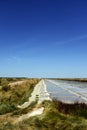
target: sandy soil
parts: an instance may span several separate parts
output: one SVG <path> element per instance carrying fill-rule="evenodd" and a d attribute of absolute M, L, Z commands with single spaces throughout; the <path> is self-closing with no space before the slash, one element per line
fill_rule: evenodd
<path fill-rule="evenodd" d="M 25 82 L 26 81 L 15 81 L 17 82 L 9 83 L 10 86 L 19 85 Z"/>

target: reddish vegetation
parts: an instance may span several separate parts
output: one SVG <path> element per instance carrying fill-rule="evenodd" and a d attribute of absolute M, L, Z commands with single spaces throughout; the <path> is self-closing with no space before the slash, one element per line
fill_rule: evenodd
<path fill-rule="evenodd" d="M 65 103 L 62 102 L 57 100 L 58 99 L 53 99 L 53 101 L 55 105 L 55 106 L 59 112 L 61 112 L 65 114 L 70 114 L 75 115 L 82 116 L 86 118 L 87 118 L 87 104 L 83 103 L 79 103 L 77 102 L 73 104 L 69 104 Z"/>

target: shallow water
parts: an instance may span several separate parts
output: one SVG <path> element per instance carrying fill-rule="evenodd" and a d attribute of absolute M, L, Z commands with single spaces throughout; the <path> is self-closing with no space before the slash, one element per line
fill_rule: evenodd
<path fill-rule="evenodd" d="M 83 82 L 71 81 L 54 80 L 46 80 L 43 82 L 45 82 L 47 89 L 48 93 L 49 93 L 51 98 L 56 98 L 61 101 L 68 103 L 81 102 L 87 103 L 87 83 Z"/>

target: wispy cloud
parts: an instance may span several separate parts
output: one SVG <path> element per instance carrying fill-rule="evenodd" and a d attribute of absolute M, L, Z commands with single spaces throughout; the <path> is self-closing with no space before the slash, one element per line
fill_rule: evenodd
<path fill-rule="evenodd" d="M 71 42 L 81 40 L 87 38 L 87 34 L 80 36 L 64 41 L 62 41 L 56 42 L 55 46 L 56 45 L 62 44 L 60 45 L 64 44 L 71 43 Z"/>
<path fill-rule="evenodd" d="M 75 37 L 71 39 L 63 41 L 58 41 L 55 43 L 51 43 L 50 45 L 50 41 L 48 44 L 42 44 L 35 46 L 34 45 L 31 49 L 27 48 L 26 47 L 26 52 L 29 51 L 31 55 L 32 54 L 35 54 L 41 52 L 42 52 L 41 55 L 44 51 L 45 49 L 45 53 L 48 52 L 48 48 L 50 50 L 58 46 L 58 45 L 71 44 L 72 44 L 76 41 L 83 40 L 81 39 L 86 39 L 87 38 L 87 34 L 84 35 Z"/>

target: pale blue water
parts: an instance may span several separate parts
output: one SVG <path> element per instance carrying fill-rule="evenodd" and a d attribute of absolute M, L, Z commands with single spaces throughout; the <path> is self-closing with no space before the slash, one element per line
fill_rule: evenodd
<path fill-rule="evenodd" d="M 48 93 L 49 93 L 51 98 L 56 98 L 61 101 L 69 103 L 79 102 L 83 102 L 87 103 L 87 99 L 86 101 L 87 95 L 87 83 L 82 82 L 84 83 L 73 81 L 67 81 L 57 80 L 53 80 L 54 83 L 50 82 L 46 80 L 45 81 L 45 85 L 46 83 Z M 70 92 L 68 91 L 69 89 L 70 91 Z M 64 87 L 65 89 L 62 88 Z M 55 83 L 57 84 L 54 84 Z"/>

